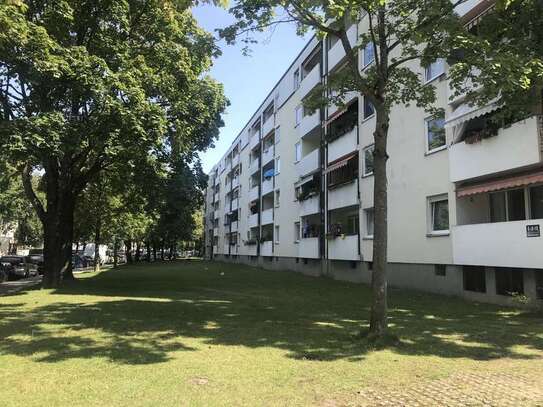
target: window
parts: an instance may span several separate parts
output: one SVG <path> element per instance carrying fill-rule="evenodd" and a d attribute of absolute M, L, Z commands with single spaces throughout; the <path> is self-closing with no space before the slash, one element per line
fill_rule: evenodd
<path fill-rule="evenodd" d="M 299 87 L 300 85 L 300 72 L 298 68 L 294 73 L 293 76 L 293 88 L 295 92 Z"/>
<path fill-rule="evenodd" d="M 280 157 L 277 157 L 275 160 L 275 175 L 278 175 L 280 172 Z"/>
<path fill-rule="evenodd" d="M 442 75 L 445 71 L 445 60 L 440 58 L 435 61 L 425 68 L 425 81 L 428 82 Z"/>
<path fill-rule="evenodd" d="M 370 42 L 370 43 L 366 44 L 366 45 L 363 51 L 363 66 L 365 67 L 372 63 L 374 61 L 375 57 L 375 51 L 374 44 Z"/>
<path fill-rule="evenodd" d="M 357 235 L 359 232 L 359 214 L 355 215 L 348 216 L 347 221 L 347 235 Z"/>
<path fill-rule="evenodd" d="M 294 241 L 297 242 L 300 240 L 300 222 L 295 222 L 294 225 Z"/>
<path fill-rule="evenodd" d="M 431 152 L 441 150 L 446 146 L 446 138 L 444 124 L 445 126 L 445 120 L 443 116 L 439 118 L 426 119 L 426 132 L 427 152 Z"/>
<path fill-rule="evenodd" d="M 541 270 L 534 270 L 535 277 L 536 293 L 536 298 L 539 299 L 543 299 L 543 271 Z"/>
<path fill-rule="evenodd" d="M 373 237 L 374 231 L 374 210 L 375 209 L 371 208 L 365 210 L 366 226 L 366 236 L 369 237 Z"/>
<path fill-rule="evenodd" d="M 464 290 L 469 291 L 475 292 L 486 293 L 486 271 L 484 267 L 478 266 L 463 266 L 463 276 Z"/>
<path fill-rule="evenodd" d="M 301 147 L 301 143 L 299 142 L 295 144 L 295 162 L 299 162 L 301 159 L 302 151 Z"/>
<path fill-rule="evenodd" d="M 279 225 L 276 225 L 275 228 L 275 243 L 278 244 L 279 242 L 279 233 L 280 229 Z"/>
<path fill-rule="evenodd" d="M 534 187 L 530 188 L 530 199 L 531 219 L 543 219 L 543 185 Z"/>
<path fill-rule="evenodd" d="M 303 106 L 301 105 L 299 106 L 297 106 L 295 110 L 295 122 L 296 126 L 299 125 L 302 119 L 303 111 Z"/>
<path fill-rule="evenodd" d="M 366 97 L 364 97 L 363 114 L 363 118 L 366 119 L 367 119 L 373 116 L 375 112 L 374 106 L 372 104 Z"/>
<path fill-rule="evenodd" d="M 434 264 L 434 273 L 436 276 L 440 276 L 442 277 L 446 276 L 446 265 L 440 265 L 436 264 L 435 266 Z"/>
<path fill-rule="evenodd" d="M 524 294 L 523 269 L 507 268 L 501 268 L 495 268 L 496 294 L 500 295 L 511 296 L 514 294 Z"/>
<path fill-rule="evenodd" d="M 491 222 L 498 222 L 513 221 L 526 220 L 526 216 L 525 193 L 524 189 L 518 189 L 514 190 L 511 190 L 493 193 L 490 194 L 490 216 Z"/>
<path fill-rule="evenodd" d="M 275 193 L 275 207 L 279 207 L 280 205 L 280 190 L 276 190 Z"/>
<path fill-rule="evenodd" d="M 429 198 L 430 219 L 430 223 L 431 227 L 430 232 L 434 234 L 445 234 L 449 232 L 449 215 L 448 200 L 445 194 L 441 196 Z"/>
<path fill-rule="evenodd" d="M 369 262 L 367 262 L 367 267 L 368 271 L 373 271 L 373 261 Z"/>
<path fill-rule="evenodd" d="M 374 146 L 372 145 L 373 146 L 366 147 L 364 150 L 364 171 L 363 175 L 368 176 L 373 174 L 374 164 Z"/>

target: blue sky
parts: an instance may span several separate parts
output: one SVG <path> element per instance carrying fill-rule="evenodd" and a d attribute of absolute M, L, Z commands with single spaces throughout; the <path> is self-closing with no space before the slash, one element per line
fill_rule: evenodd
<path fill-rule="evenodd" d="M 293 25 L 285 24 L 276 27 L 272 35 L 269 31 L 258 36 L 259 43 L 251 45 L 252 53 L 249 57 L 241 55 L 242 44 L 228 45 L 223 41 L 218 42 L 222 52 L 222 56 L 215 60 L 211 73 L 214 78 L 224 84 L 225 93 L 231 104 L 223 117 L 225 124 L 214 147 L 201 155 L 205 171 L 208 172 L 224 153 L 249 119 L 304 46 L 309 37 L 303 38 L 297 36 Z M 203 5 L 193 9 L 193 13 L 200 25 L 208 31 L 216 34 L 214 29 L 224 27 L 230 24 L 233 20 L 226 10 L 208 5 Z"/>

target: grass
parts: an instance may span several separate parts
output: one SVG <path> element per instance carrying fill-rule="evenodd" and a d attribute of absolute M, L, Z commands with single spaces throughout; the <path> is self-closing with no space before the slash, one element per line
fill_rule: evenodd
<path fill-rule="evenodd" d="M 512 371 L 540 378 L 543 367 L 543 325 L 541 316 L 511 309 L 465 302 L 457 299 L 392 289 L 390 302 L 392 332 L 400 341 L 380 350 L 357 336 L 365 328 L 369 310 L 369 289 L 364 286 L 282 272 L 270 272 L 243 266 L 195 261 L 133 266 L 82 276 L 77 281 L 58 290 L 33 290 L 0 299 L 0 376 L 2 405 L 6 406 L 93 406 L 129 405 L 133 406 L 322 405 L 333 399 L 348 403 L 361 389 L 400 386 L 449 376 L 454 373 Z"/>

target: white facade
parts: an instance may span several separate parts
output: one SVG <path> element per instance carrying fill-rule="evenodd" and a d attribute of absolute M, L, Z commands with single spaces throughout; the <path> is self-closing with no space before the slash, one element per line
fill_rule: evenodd
<path fill-rule="evenodd" d="M 344 55 L 340 41 L 330 45 L 313 37 L 257 110 L 221 160 L 211 171 L 206 200 L 206 250 L 208 256 L 224 260 L 255 261 L 265 266 L 274 261 L 286 268 L 297 268 L 312 261 L 310 272 L 366 282 L 371 280 L 373 184 L 371 169 L 371 150 L 375 120 L 364 112 L 364 99 L 351 92 L 345 99 L 348 105 L 341 113 L 335 105 L 316 112 L 305 112 L 301 105 L 304 98 L 339 65 Z M 524 292 L 534 298 L 543 296 L 543 240 L 537 233 L 543 226 L 543 132 L 540 106 L 533 116 L 501 127 L 494 136 L 478 140 L 485 117 L 493 112 L 492 106 L 477 110 L 462 105 L 462 97 L 451 100 L 446 74 L 447 65 L 443 62 L 443 70 L 428 81 L 436 88 L 437 104 L 447 111 L 437 133 L 427 113 L 417 107 L 395 106 L 391 113 L 388 174 L 389 206 L 389 261 L 391 269 L 391 283 L 426 290 L 460 294 L 479 299 L 483 283 L 473 276 L 480 272 L 487 275 L 486 281 L 498 281 L 496 287 L 484 287 L 488 300 L 499 301 L 505 278 L 518 283 L 520 274 L 524 280 Z M 351 42 L 368 29 L 365 18 L 348 30 Z M 462 9 L 462 14 L 469 12 L 479 2 L 470 0 Z M 424 80 L 424 67 L 413 65 Z M 346 127 L 337 125 L 341 120 L 352 125 Z"/>

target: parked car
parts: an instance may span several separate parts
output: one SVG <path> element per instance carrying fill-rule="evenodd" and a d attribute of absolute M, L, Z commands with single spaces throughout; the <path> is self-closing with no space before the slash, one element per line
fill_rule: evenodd
<path fill-rule="evenodd" d="M 27 258 L 27 262 L 35 267 L 37 274 L 42 275 L 43 275 L 44 269 L 44 260 L 43 255 L 39 254 L 30 254 Z"/>
<path fill-rule="evenodd" d="M 2 263 L 0 263 L 0 283 L 4 282 L 8 280 L 8 271 L 3 269 L 5 268 L 4 267 Z"/>
<path fill-rule="evenodd" d="M 30 276 L 31 272 L 34 268 L 27 262 L 27 258 L 24 256 L 8 255 L 10 256 L 4 256 L 0 258 L 0 262 L 4 270 L 8 272 L 8 277 L 13 278 L 24 278 Z"/>
<path fill-rule="evenodd" d="M 88 265 L 87 259 L 85 258 L 86 257 L 79 254 L 75 253 L 72 256 L 72 265 L 74 269 L 87 267 Z"/>

